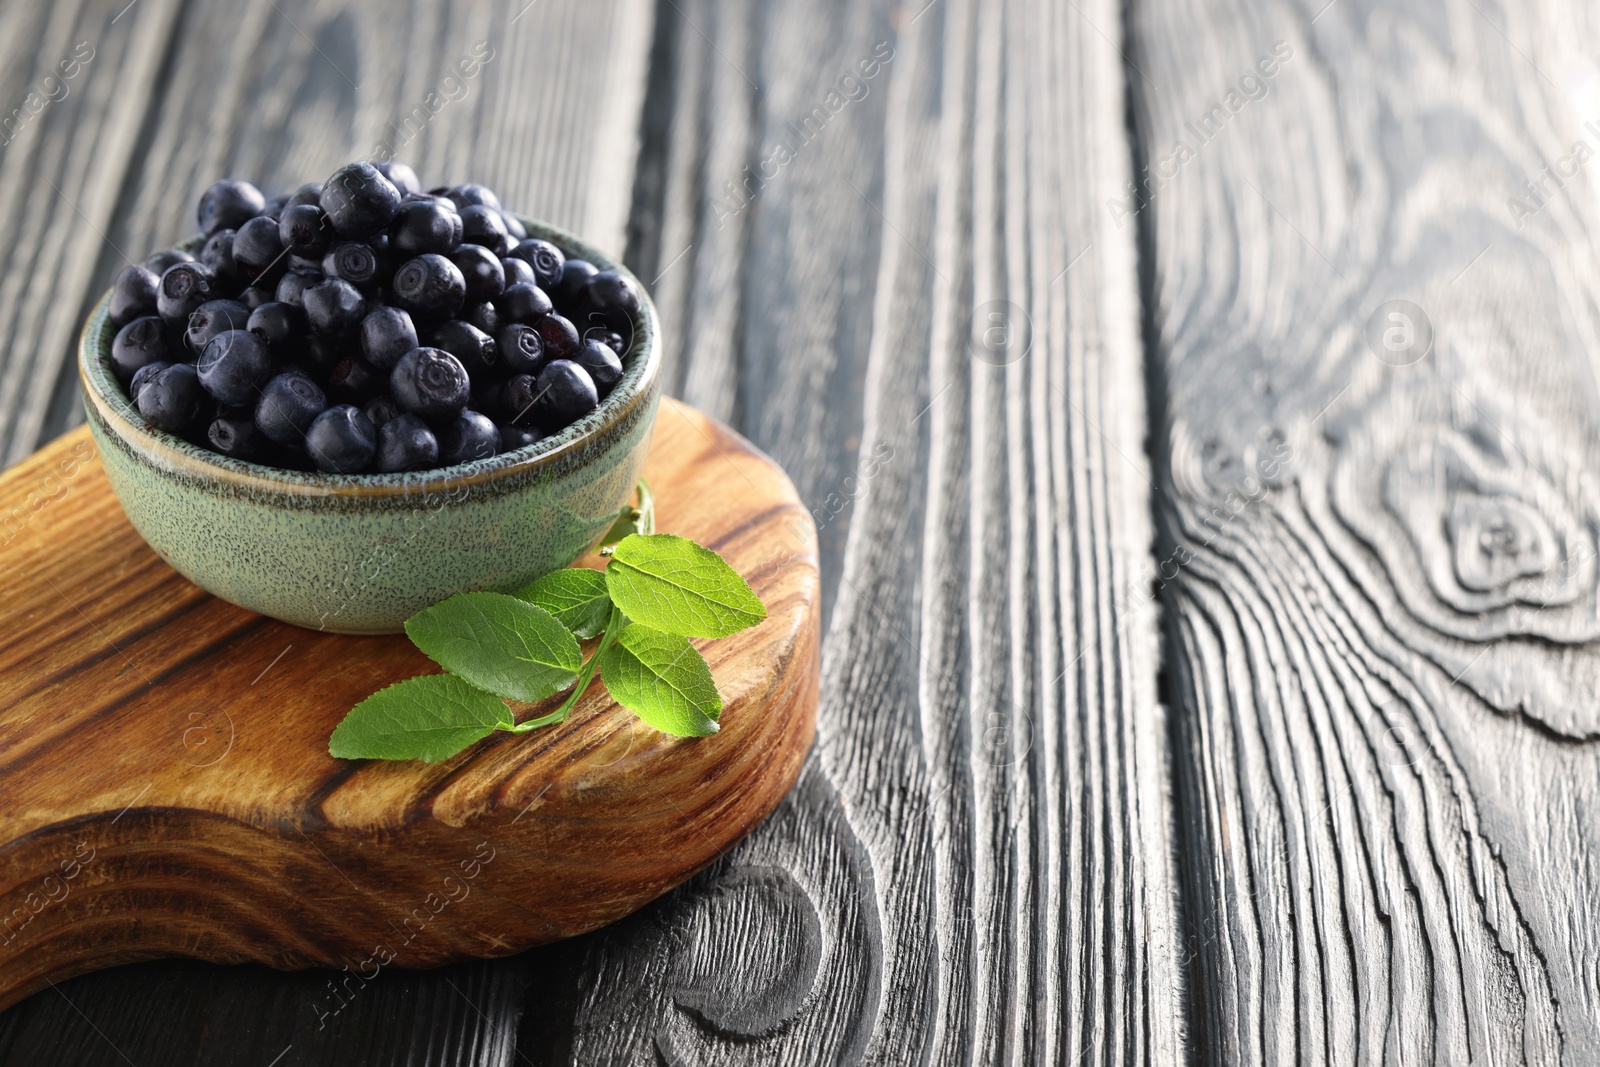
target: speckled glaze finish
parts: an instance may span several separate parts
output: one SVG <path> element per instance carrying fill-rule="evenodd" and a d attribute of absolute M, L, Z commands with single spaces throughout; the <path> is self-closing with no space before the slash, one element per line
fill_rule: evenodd
<path fill-rule="evenodd" d="M 217 596 L 262 614 L 310 628 L 346 633 L 395 633 L 414 612 L 464 590 L 509 590 L 570 563 L 597 542 L 628 498 L 642 469 L 659 400 L 659 354 L 655 311 L 647 296 L 623 379 L 597 410 L 552 438 L 494 457 L 438 470 L 392 474 L 334 475 L 290 471 L 229 459 L 149 426 L 133 407 L 112 371 L 109 293 L 93 309 L 80 340 L 79 363 L 88 421 L 113 490 L 136 529 L 176 570 Z M 530 236 L 543 237 L 572 255 L 632 277 L 621 265 L 567 233 L 524 219 Z"/>

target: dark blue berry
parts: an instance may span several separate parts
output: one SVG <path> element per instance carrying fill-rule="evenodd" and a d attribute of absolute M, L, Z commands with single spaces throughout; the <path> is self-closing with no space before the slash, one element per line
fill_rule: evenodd
<path fill-rule="evenodd" d="M 588 414 L 598 406 L 599 398 L 594 381 L 582 366 L 569 360 L 560 359 L 551 361 L 539 374 L 535 382 L 536 395 L 533 411 L 534 422 L 548 433 L 555 433 Z"/>
<path fill-rule="evenodd" d="M 233 255 L 233 245 L 237 231 L 225 228 L 212 235 L 203 245 L 197 260 L 211 270 L 219 286 L 223 291 L 232 292 L 242 288 L 247 280 L 243 271 L 237 264 Z"/>
<path fill-rule="evenodd" d="M 286 254 L 282 262 L 290 272 L 304 274 L 322 274 L 322 257 Z"/>
<path fill-rule="evenodd" d="M 320 206 L 313 204 L 300 204 L 285 209 L 279 220 L 279 234 L 283 247 L 293 255 L 320 258 L 332 242 L 333 235 L 332 228 Z"/>
<path fill-rule="evenodd" d="M 295 373 L 283 373 L 269 380 L 262 390 L 255 409 L 255 423 L 264 435 L 278 444 L 298 448 L 303 445 L 306 432 L 315 418 L 326 406 L 325 396 L 320 388 L 306 376 Z"/>
<path fill-rule="evenodd" d="M 487 248 L 497 256 L 506 256 L 512 246 L 502 214 L 494 208 L 479 203 L 461 209 L 459 215 L 462 226 L 460 241 Z"/>
<path fill-rule="evenodd" d="M 401 203 L 401 192 L 370 163 L 356 162 L 340 168 L 323 186 L 318 203 L 326 214 L 338 236 L 351 239 L 366 238 L 386 229 L 394 219 Z"/>
<path fill-rule="evenodd" d="M 496 336 L 502 323 L 499 313 L 492 303 L 487 301 L 480 303 L 469 303 L 460 314 L 460 319 L 469 323 L 490 336 Z"/>
<path fill-rule="evenodd" d="M 608 347 L 620 357 L 625 355 L 629 346 L 627 341 L 621 333 L 602 327 L 593 327 L 584 331 L 584 339 L 598 341 Z"/>
<path fill-rule="evenodd" d="M 437 435 L 441 465 L 450 465 L 491 457 L 500 450 L 500 435 L 493 421 L 481 413 L 468 410 L 441 427 Z"/>
<path fill-rule="evenodd" d="M 382 393 L 367 402 L 363 407 L 363 411 L 375 427 L 381 427 L 403 413 L 390 395 Z"/>
<path fill-rule="evenodd" d="M 580 346 L 580 339 L 577 331 L 572 322 L 560 315 L 550 314 L 539 319 L 535 326 L 544 344 L 544 351 L 551 360 L 571 359 L 577 352 Z"/>
<path fill-rule="evenodd" d="M 573 360 L 588 372 L 600 397 L 606 396 L 622 377 L 624 370 L 622 362 L 615 351 L 598 341 L 590 339 L 583 342 Z"/>
<path fill-rule="evenodd" d="M 236 229 L 251 218 L 260 214 L 266 206 L 266 199 L 255 186 L 247 182 L 234 180 L 223 180 L 213 184 L 202 194 L 198 206 L 197 217 L 202 233 L 209 235 L 226 228 Z"/>
<path fill-rule="evenodd" d="M 257 399 L 259 388 L 271 374 L 272 362 L 266 344 L 253 333 L 242 329 L 234 329 L 215 335 L 205 347 L 196 365 L 200 383 L 211 396 L 228 405 L 244 405 L 252 403 Z"/>
<path fill-rule="evenodd" d="M 340 338 L 355 333 L 367 313 L 367 302 L 361 292 L 348 282 L 336 278 L 325 280 L 306 289 L 303 294 L 303 305 L 309 327 L 313 334 L 329 338 Z"/>
<path fill-rule="evenodd" d="M 402 204 L 389 228 L 390 247 L 399 255 L 416 256 L 425 253 L 449 253 L 460 243 L 463 225 L 460 215 L 446 202 L 431 199 L 410 201 Z"/>
<path fill-rule="evenodd" d="M 536 404 L 539 398 L 539 389 L 536 376 L 532 374 L 516 374 L 508 379 L 501 388 L 494 406 L 504 422 L 521 426 L 534 425 Z"/>
<path fill-rule="evenodd" d="M 508 288 L 519 284 L 538 285 L 537 276 L 533 268 L 524 260 L 514 257 L 502 257 L 502 264 L 504 279 L 504 286 Z"/>
<path fill-rule="evenodd" d="M 534 285 L 521 283 L 505 289 L 494 303 L 503 319 L 532 325 L 553 312 L 553 304 L 544 290 Z"/>
<path fill-rule="evenodd" d="M 134 372 L 128 386 L 128 392 L 129 398 L 136 406 L 142 389 L 153 377 L 174 364 L 168 361 L 160 360 L 145 365 Z"/>
<path fill-rule="evenodd" d="M 167 343 L 165 326 L 158 317 L 148 315 L 136 318 L 124 325 L 115 336 L 112 347 L 112 362 L 118 376 L 125 383 L 130 381 L 139 370 L 155 362 L 171 360 Z"/>
<path fill-rule="evenodd" d="M 427 253 L 406 261 L 397 269 L 392 282 L 395 301 L 398 305 L 414 314 L 442 319 L 454 317 L 465 303 L 465 281 L 460 270 L 448 259 L 439 254 Z"/>
<path fill-rule="evenodd" d="M 183 433 L 199 419 L 206 398 L 193 366 L 186 363 L 174 363 L 154 373 L 144 381 L 138 391 L 137 406 L 141 416 L 154 427 L 174 433 Z"/>
<path fill-rule="evenodd" d="M 501 452 L 509 452 L 536 443 L 544 438 L 544 434 L 536 428 L 517 426 L 506 423 L 498 423 L 497 427 L 501 437 Z"/>
<path fill-rule="evenodd" d="M 601 312 L 622 314 L 630 318 L 638 314 L 642 307 L 642 297 L 636 286 L 617 271 L 601 271 L 590 278 L 584 290 L 584 296 L 590 305 Z"/>
<path fill-rule="evenodd" d="M 376 430 L 361 409 L 348 404 L 340 404 L 328 408 L 317 415 L 308 429 L 305 442 L 307 454 L 319 470 L 328 473 L 348 474 L 361 472 L 370 466 L 376 453 Z"/>
<path fill-rule="evenodd" d="M 379 260 L 377 254 L 367 243 L 344 241 L 331 246 L 321 261 L 321 270 L 328 277 L 341 279 L 364 290 L 376 283 L 379 271 Z"/>
<path fill-rule="evenodd" d="M 440 452 L 436 437 L 419 416 L 402 412 L 379 426 L 377 432 L 377 470 L 387 473 L 428 469 L 438 465 Z"/>
<path fill-rule="evenodd" d="M 433 346 L 445 350 L 456 357 L 474 380 L 486 377 L 497 369 L 496 343 L 494 339 L 470 324 L 461 320 L 449 320 L 433 331 L 430 341 Z"/>
<path fill-rule="evenodd" d="M 162 275 L 157 295 L 157 305 L 160 316 L 172 329 L 179 330 L 185 328 L 190 315 L 204 303 L 216 296 L 213 275 L 201 264 L 189 262 L 175 264 Z"/>
<path fill-rule="evenodd" d="M 465 183 L 446 189 L 444 195 L 460 209 L 475 205 L 485 205 L 498 210 L 501 206 L 499 199 L 489 188 L 477 183 Z"/>
<path fill-rule="evenodd" d="M 286 303 L 272 301 L 262 304 L 251 312 L 245 327 L 262 340 L 274 354 L 285 356 L 296 350 L 305 337 L 308 329 L 303 309 Z"/>
<path fill-rule="evenodd" d="M 257 216 L 246 221 L 235 233 L 232 248 L 233 259 L 247 278 L 258 284 L 273 280 L 282 275 L 288 268 L 277 221 L 265 216 Z"/>
<path fill-rule="evenodd" d="M 496 336 L 498 358 L 509 374 L 537 374 L 548 360 L 544 342 L 535 328 L 523 323 L 510 323 L 503 326 Z"/>
<path fill-rule="evenodd" d="M 576 303 L 591 278 L 599 272 L 589 261 L 578 259 L 570 259 L 565 261 L 559 281 L 550 291 L 550 295 L 563 307 L 571 306 Z"/>
<path fill-rule="evenodd" d="M 129 265 L 119 273 L 112 287 L 109 312 L 112 325 L 120 328 L 137 317 L 157 314 L 157 295 L 160 279 L 157 273 L 143 265 Z M 497 259 L 494 267 L 499 271 L 499 264 Z"/>
<path fill-rule="evenodd" d="M 419 347 L 418 337 L 413 321 L 408 313 L 398 308 L 384 306 L 374 309 L 363 319 L 360 330 L 362 351 L 368 363 L 380 370 L 389 371 L 409 352 Z"/>
<path fill-rule="evenodd" d="M 500 258 L 483 245 L 465 244 L 448 256 L 462 274 L 465 284 L 465 300 L 469 305 L 492 300 L 502 292 L 505 284 L 505 273 Z"/>
<path fill-rule="evenodd" d="M 513 246 L 527 238 L 527 229 L 514 213 L 502 209 L 501 214 L 503 223 Z"/>
<path fill-rule="evenodd" d="M 459 360 L 444 350 L 429 347 L 416 349 L 408 353 L 394 366 L 390 376 L 390 388 L 395 401 L 402 409 L 434 422 L 440 422 L 453 418 L 465 408 L 470 392 L 470 378 Z"/>
<path fill-rule="evenodd" d="M 402 195 L 421 192 L 422 188 L 416 172 L 409 165 L 398 162 L 374 162 L 374 167 L 392 183 Z"/>
<path fill-rule="evenodd" d="M 260 214 L 275 219 L 279 219 L 283 211 L 288 205 L 289 194 L 280 194 L 273 197 L 268 198 Z"/>
<path fill-rule="evenodd" d="M 261 461 L 271 452 L 270 441 L 260 432 L 250 415 L 222 415 L 212 421 L 207 429 L 207 439 L 213 449 L 223 455 L 247 461 Z"/>
<path fill-rule="evenodd" d="M 643 306 L 643 299 L 635 285 L 614 270 L 602 270 L 583 287 L 574 307 L 578 319 L 585 331 L 603 328 L 632 336 L 634 321 Z"/>
<path fill-rule="evenodd" d="M 275 301 L 275 290 L 253 286 L 249 286 L 243 289 L 239 298 L 241 302 L 253 311 L 266 303 Z"/>
<path fill-rule="evenodd" d="M 323 187 L 321 183 L 311 182 L 301 186 L 285 200 L 283 211 L 302 204 L 308 204 L 320 206 L 320 198 Z"/>
<path fill-rule="evenodd" d="M 226 331 L 246 329 L 250 315 L 249 309 L 239 301 L 227 299 L 214 299 L 203 304 L 189 316 L 184 335 L 184 341 L 190 352 L 199 355 L 213 338 Z"/>
<path fill-rule="evenodd" d="M 278 302 L 288 304 L 297 308 L 304 308 L 304 293 L 306 289 L 321 283 L 325 279 L 321 274 L 311 273 L 287 272 L 278 282 L 275 289 L 275 298 Z"/>
<path fill-rule="evenodd" d="M 186 251 L 179 249 L 167 249 L 154 253 L 148 257 L 143 265 L 159 277 L 170 267 L 181 262 L 192 262 L 196 258 Z"/>
<path fill-rule="evenodd" d="M 512 256 L 528 262 L 535 272 L 537 283 L 547 290 L 553 287 L 562 279 L 565 261 L 565 256 L 553 243 L 537 238 L 531 238 L 518 243 L 511 252 Z"/>

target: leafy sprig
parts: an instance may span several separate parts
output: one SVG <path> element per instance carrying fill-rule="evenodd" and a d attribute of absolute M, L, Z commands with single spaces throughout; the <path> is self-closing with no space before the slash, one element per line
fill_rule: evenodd
<path fill-rule="evenodd" d="M 341 758 L 443 760 L 498 731 L 521 733 L 564 721 L 598 675 L 614 699 L 661 732 L 686 738 L 717 733 L 723 704 L 707 663 L 687 638 L 727 636 L 759 623 L 767 616 L 763 603 L 720 555 L 686 538 L 655 533 L 654 499 L 646 482 L 640 480 L 637 505 L 622 509 L 603 541 L 604 570 L 568 568 L 541 577 L 514 594 L 469 591 L 414 614 L 404 628 L 415 645 L 448 672 L 412 678 L 381 690 L 353 707 L 330 737 L 329 754 Z M 529 703 L 569 690 L 566 699 L 551 713 L 519 722 L 505 700 Z M 597 641 L 586 660 L 580 642 Z"/>

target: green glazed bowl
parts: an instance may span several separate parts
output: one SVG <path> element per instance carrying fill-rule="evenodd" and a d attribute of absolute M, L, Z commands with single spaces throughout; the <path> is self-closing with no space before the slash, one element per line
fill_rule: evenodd
<path fill-rule="evenodd" d="M 88 422 L 113 490 L 139 535 L 179 572 L 214 595 L 253 611 L 312 629 L 361 634 L 398 632 L 413 613 L 464 590 L 512 591 L 539 576 L 566 566 L 597 544 L 631 494 L 643 468 L 660 392 L 656 312 L 647 295 L 622 379 L 596 410 L 554 437 L 486 459 L 435 470 L 389 474 L 337 475 L 291 471 L 230 459 L 148 425 L 129 401 L 112 368 L 109 293 L 93 308 L 80 339 L 79 364 Z M 602 270 L 615 269 L 644 289 L 623 266 L 567 233 L 524 219 L 530 237 L 541 237 Z"/>

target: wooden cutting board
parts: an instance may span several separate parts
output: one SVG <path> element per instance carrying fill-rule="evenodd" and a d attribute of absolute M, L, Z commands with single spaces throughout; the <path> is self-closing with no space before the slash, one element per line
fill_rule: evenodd
<path fill-rule="evenodd" d="M 57 979 L 117 963 L 168 955 L 292 968 L 347 967 L 346 986 L 386 969 L 501 955 L 589 930 L 631 912 L 699 871 L 757 825 L 792 787 L 813 737 L 818 693 L 819 599 L 815 529 L 787 476 L 743 439 L 690 407 L 663 400 L 646 472 L 657 495 L 658 529 L 691 537 L 721 552 L 768 605 L 767 621 L 734 637 L 699 642 L 726 702 L 719 735 L 680 740 L 650 730 L 594 686 L 564 724 L 522 736 L 498 735 L 441 764 L 336 761 L 326 754 L 329 733 L 355 701 L 396 680 L 438 670 L 403 637 L 354 637 L 313 632 L 257 615 L 208 595 L 164 564 L 122 516 L 84 428 L 67 434 L 0 477 L 0 1009 Z"/>

